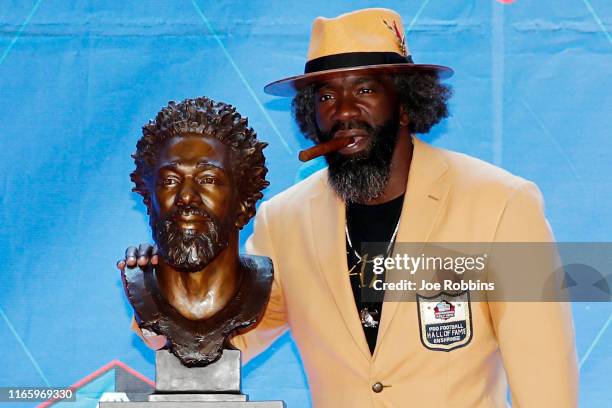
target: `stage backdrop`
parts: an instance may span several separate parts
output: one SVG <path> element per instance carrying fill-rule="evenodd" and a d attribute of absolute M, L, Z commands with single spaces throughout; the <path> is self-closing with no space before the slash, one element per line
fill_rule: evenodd
<path fill-rule="evenodd" d="M 270 185 L 265 194 L 268 199 L 323 166 L 322 162 L 299 164 L 296 152 L 309 145 L 292 122 L 289 100 L 266 96 L 261 89 L 270 81 L 302 72 L 312 20 L 319 15 L 332 16 L 359 8 L 377 6 L 395 8 L 403 17 L 409 46 L 417 62 L 442 64 L 454 67 L 452 116 L 426 137 L 436 145 L 471 154 L 538 183 L 544 194 L 547 214 L 559 241 L 609 241 L 612 228 L 610 138 L 612 73 L 612 3 L 607 0 L 510 0 L 296 1 L 292 0 L 238 1 L 180 0 L 172 1 L 0 0 L 0 260 L 0 386 L 83 385 L 80 406 L 94 406 L 100 393 L 114 389 L 105 374 L 123 364 L 150 379 L 154 378 L 153 355 L 129 329 L 131 310 L 124 297 L 115 263 L 128 245 L 150 241 L 144 206 L 131 190 L 132 153 L 142 125 L 169 101 L 204 95 L 234 104 L 266 142 Z M 584 407 L 609 407 L 612 330 L 611 304 L 574 304 L 581 373 L 581 402 Z M 296 348 L 288 334 L 244 369 L 244 389 L 254 399 L 284 399 L 291 408 L 310 407 L 308 386 Z M 251 231 L 250 225 L 242 234 L 242 243 Z"/>

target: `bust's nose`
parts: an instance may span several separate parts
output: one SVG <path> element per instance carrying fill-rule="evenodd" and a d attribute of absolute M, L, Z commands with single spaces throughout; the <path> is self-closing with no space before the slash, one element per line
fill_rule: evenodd
<path fill-rule="evenodd" d="M 182 184 L 181 188 L 177 197 L 177 204 L 181 205 L 186 206 L 193 204 L 199 204 L 202 202 L 200 196 L 196 193 L 194 182 L 190 179 L 186 179 Z"/>

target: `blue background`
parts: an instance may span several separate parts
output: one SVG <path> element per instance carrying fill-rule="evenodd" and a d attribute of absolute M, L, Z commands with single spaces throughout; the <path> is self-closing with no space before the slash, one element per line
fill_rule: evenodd
<path fill-rule="evenodd" d="M 302 72 L 311 24 L 316 15 L 333 16 L 359 8 L 377 6 L 394 8 L 403 16 L 409 47 L 416 61 L 454 67 L 452 116 L 436 127 L 427 138 L 437 145 L 474 155 L 536 182 L 544 192 L 547 214 L 559 241 L 609 241 L 612 228 L 612 198 L 610 122 L 612 78 L 612 4 L 609 0 L 517 1 L 506 4 L 494 0 L 310 1 L 279 0 L 235 1 L 181 0 L 171 1 L 0 0 L 0 258 L 3 264 L 0 282 L 0 386 L 69 385 L 116 358 L 153 379 L 153 355 L 128 328 L 131 314 L 114 264 L 128 245 L 150 240 L 143 204 L 133 192 L 128 175 L 134 166 L 130 158 L 142 125 L 169 101 L 204 95 L 234 104 L 269 145 L 266 150 L 271 184 L 265 197 L 273 196 L 322 166 L 322 162 L 299 164 L 296 153 L 308 145 L 292 121 L 289 100 L 263 94 L 265 83 Z M 610 391 L 609 369 L 612 364 L 612 305 L 579 303 L 574 306 L 581 374 L 581 407 L 609 407 Z M 285 399 L 289 407 L 309 407 L 308 387 L 296 349 L 289 336 L 284 336 L 270 350 L 245 367 L 243 386 L 252 399 Z"/>

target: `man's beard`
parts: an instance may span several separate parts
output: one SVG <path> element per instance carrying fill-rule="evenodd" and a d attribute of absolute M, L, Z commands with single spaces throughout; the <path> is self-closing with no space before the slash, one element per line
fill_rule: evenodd
<path fill-rule="evenodd" d="M 323 142 L 329 140 L 337 130 L 362 129 L 367 131 L 370 137 L 369 144 L 363 151 L 350 155 L 344 155 L 336 151 L 324 156 L 328 165 L 328 176 L 330 184 L 339 196 L 346 202 L 364 203 L 377 198 L 382 195 L 390 177 L 391 162 L 398 136 L 399 124 L 399 119 L 396 117 L 375 128 L 363 122 L 341 122 L 334 126 L 328 134 L 319 134 L 319 140 Z"/>
<path fill-rule="evenodd" d="M 178 270 L 185 272 L 196 272 L 202 269 L 207 265 L 222 251 L 228 247 L 228 228 L 225 228 L 218 218 L 201 209 L 191 206 L 178 207 L 171 213 L 160 219 L 152 220 L 153 237 L 158 246 L 159 253 L 166 263 Z M 181 212 L 185 212 L 205 218 L 205 225 L 204 232 L 198 232 L 194 230 L 181 228 L 174 219 Z"/>

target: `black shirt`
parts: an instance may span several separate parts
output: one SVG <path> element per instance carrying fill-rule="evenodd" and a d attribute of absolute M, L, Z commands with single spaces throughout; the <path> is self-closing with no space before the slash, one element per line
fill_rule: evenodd
<path fill-rule="evenodd" d="M 374 352 L 382 310 L 382 299 L 383 293 L 370 289 L 373 278 L 384 279 L 384 275 L 378 276 L 374 275 L 371 263 L 367 263 L 365 269 L 362 261 L 355 254 L 355 250 L 363 259 L 367 251 L 361 248 L 362 244 L 377 242 L 386 243 L 382 249 L 383 253 L 396 229 L 401 212 L 404 194 L 390 201 L 376 205 L 367 205 L 351 203 L 347 204 L 346 209 L 347 224 L 351 245 L 346 240 L 347 256 L 347 261 L 349 269 L 349 275 L 357 309 L 371 353 Z M 381 254 L 369 254 L 367 259 L 371 261 L 372 255 L 381 255 L 388 256 L 389 254 L 379 253 Z M 372 295 L 366 296 L 361 292 L 368 289 Z"/>

